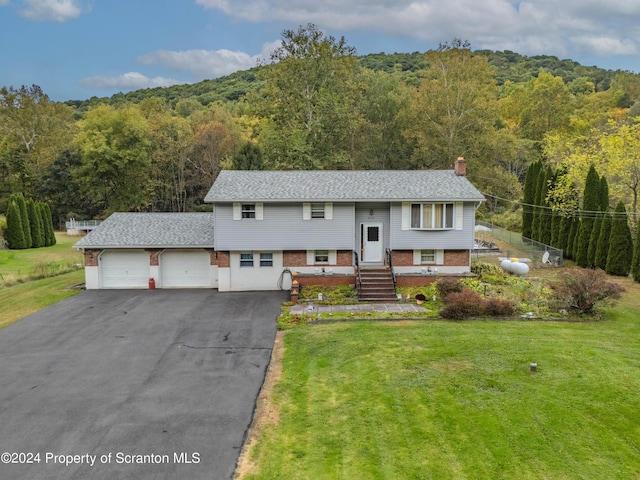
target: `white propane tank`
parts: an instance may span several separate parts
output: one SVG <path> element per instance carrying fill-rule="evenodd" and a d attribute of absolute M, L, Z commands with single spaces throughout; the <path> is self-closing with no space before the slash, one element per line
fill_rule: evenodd
<path fill-rule="evenodd" d="M 529 271 L 529 267 L 526 263 L 520 262 L 518 258 L 513 258 L 509 259 L 504 259 L 501 263 L 501 268 L 506 271 L 518 275 L 526 275 Z"/>

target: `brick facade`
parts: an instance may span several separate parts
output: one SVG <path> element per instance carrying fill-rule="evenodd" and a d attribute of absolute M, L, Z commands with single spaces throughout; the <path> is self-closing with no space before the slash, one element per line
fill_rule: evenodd
<path fill-rule="evenodd" d="M 146 252 L 149 253 L 150 259 L 150 266 L 159 266 L 159 259 L 160 253 L 164 250 L 154 249 L 145 249 Z"/>
<path fill-rule="evenodd" d="M 102 251 L 103 250 L 85 250 L 84 253 L 84 257 L 85 267 L 97 267 L 99 264 L 99 256 Z"/>
<path fill-rule="evenodd" d="M 283 251 L 283 265 L 287 267 L 296 267 L 307 266 L 307 250 L 297 250 L 293 251 L 289 250 L 287 251 Z M 353 262 L 352 257 L 352 251 L 348 250 L 338 250 L 336 253 L 336 264 L 328 264 L 329 266 L 352 266 Z M 323 264 L 321 265 L 326 266 L 327 264 Z"/>
<path fill-rule="evenodd" d="M 230 268 L 230 255 L 228 251 L 219 251 L 212 253 L 212 265 L 216 265 L 221 268 Z"/>
<path fill-rule="evenodd" d="M 334 287 L 344 285 L 355 285 L 356 280 L 354 275 L 303 275 L 297 274 L 294 279 L 298 281 L 300 287 L 309 286 L 315 286 Z"/>
<path fill-rule="evenodd" d="M 444 266 L 468 266 L 470 263 L 470 252 L 467 250 L 444 250 Z M 394 250 L 392 253 L 392 261 L 394 267 L 407 266 L 414 266 L 413 259 L 413 250 Z"/>

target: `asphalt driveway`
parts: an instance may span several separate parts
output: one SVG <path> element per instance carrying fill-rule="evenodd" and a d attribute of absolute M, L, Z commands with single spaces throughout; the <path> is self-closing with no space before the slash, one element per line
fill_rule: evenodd
<path fill-rule="evenodd" d="M 208 290 L 183 290 L 127 291 L 86 291 L 0 330 L 0 478 L 27 479 L 224 479 L 232 476 L 271 354 L 276 330 L 275 319 L 285 295 L 277 292 L 220 292 Z"/>

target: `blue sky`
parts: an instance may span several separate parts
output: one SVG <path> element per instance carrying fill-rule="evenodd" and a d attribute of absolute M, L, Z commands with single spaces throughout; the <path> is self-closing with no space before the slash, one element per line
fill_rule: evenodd
<path fill-rule="evenodd" d="M 501 0 L 291 0 L 0 0 L 0 86 L 38 85 L 55 101 L 101 97 L 142 88 L 195 82 L 251 68 L 278 46 L 283 30 L 314 23 L 327 34 L 344 38 L 359 54 L 425 51 L 456 37 L 469 40 L 473 49 L 510 50 L 526 55 L 553 55 L 604 68 L 640 71 L 640 0 L 531 0 L 527 2 Z"/>

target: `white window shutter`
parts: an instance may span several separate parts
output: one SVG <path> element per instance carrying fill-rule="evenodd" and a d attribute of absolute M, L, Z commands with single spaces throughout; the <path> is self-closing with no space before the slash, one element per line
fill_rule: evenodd
<path fill-rule="evenodd" d="M 413 264 L 416 265 L 420 265 L 422 262 L 421 250 L 413 250 Z"/>
<path fill-rule="evenodd" d="M 311 204 L 309 203 L 303 203 L 303 220 L 310 220 L 311 218 Z"/>
<path fill-rule="evenodd" d="M 315 263 L 315 250 L 307 250 L 307 265 L 314 265 Z"/>
<path fill-rule="evenodd" d="M 444 263 L 444 250 L 436 250 L 436 264 L 441 265 L 445 264 Z"/>
<path fill-rule="evenodd" d="M 332 265 L 338 264 L 337 263 L 337 251 L 335 250 L 330 250 L 329 252 L 328 259 L 328 263 Z"/>
<path fill-rule="evenodd" d="M 241 204 L 239 203 L 233 203 L 233 220 L 241 220 Z"/>
<path fill-rule="evenodd" d="M 404 230 L 409 230 L 410 228 L 410 222 L 411 208 L 410 206 L 411 204 L 407 202 L 403 202 L 402 205 L 402 215 L 401 213 L 402 220 L 402 224 L 401 229 Z"/>
<path fill-rule="evenodd" d="M 464 212 L 463 203 L 461 202 L 456 202 L 455 205 L 455 224 L 454 226 L 456 230 L 462 230 L 463 228 L 463 218 Z"/>
<path fill-rule="evenodd" d="M 258 220 L 263 220 L 263 203 L 256 203 L 255 208 L 256 209 L 255 214 L 255 219 Z"/>
<path fill-rule="evenodd" d="M 325 219 L 330 220 L 334 219 L 333 218 L 333 203 L 329 202 L 325 203 Z"/>

